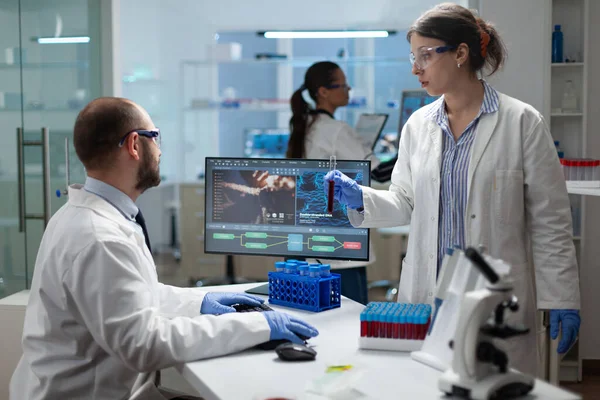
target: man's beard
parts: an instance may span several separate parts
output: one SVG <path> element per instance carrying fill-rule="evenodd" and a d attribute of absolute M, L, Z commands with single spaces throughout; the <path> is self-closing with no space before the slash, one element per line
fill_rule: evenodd
<path fill-rule="evenodd" d="M 155 168 L 153 159 L 148 144 L 143 141 L 144 150 L 142 162 L 138 170 L 137 179 L 136 189 L 143 192 L 152 187 L 158 186 L 161 182 L 160 171 L 158 166 Z"/>

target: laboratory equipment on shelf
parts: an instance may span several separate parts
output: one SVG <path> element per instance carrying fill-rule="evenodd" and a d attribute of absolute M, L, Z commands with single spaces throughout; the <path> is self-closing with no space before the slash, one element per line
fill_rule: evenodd
<path fill-rule="evenodd" d="M 563 159 L 564 157 L 564 152 L 562 148 L 560 146 L 560 141 L 554 141 L 554 143 L 559 159 Z"/>
<path fill-rule="evenodd" d="M 587 187 L 600 187 L 600 160 L 588 159 L 566 159 L 564 158 L 560 160 L 563 170 L 564 177 L 570 184 L 575 183 L 570 181 L 575 181 L 582 186 Z"/>
<path fill-rule="evenodd" d="M 498 346 L 498 342 L 514 337 L 527 334 L 530 329 L 523 327 L 511 326 L 505 323 L 505 310 L 516 312 L 519 307 L 518 300 L 513 294 L 513 282 L 506 275 L 497 273 L 474 248 L 468 248 L 464 254 L 488 281 L 486 288 L 466 293 L 461 303 L 458 323 L 454 339 L 447 344 L 453 349 L 452 365 L 439 379 L 438 386 L 441 391 L 452 396 L 477 400 L 484 400 L 498 398 L 506 399 L 524 396 L 532 390 L 535 382 L 534 378 L 511 369 L 507 354 Z"/>
<path fill-rule="evenodd" d="M 564 61 L 563 56 L 563 33 L 561 30 L 561 25 L 555 25 L 554 30 L 552 34 L 552 63 L 561 63 Z"/>
<path fill-rule="evenodd" d="M 574 84 L 572 80 L 566 80 L 565 83 L 561 105 L 561 111 L 564 113 L 575 113 L 580 112 L 578 105 L 578 98 L 576 93 Z"/>

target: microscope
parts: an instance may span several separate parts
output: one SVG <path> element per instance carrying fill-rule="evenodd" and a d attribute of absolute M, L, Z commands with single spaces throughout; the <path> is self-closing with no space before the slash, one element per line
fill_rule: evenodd
<path fill-rule="evenodd" d="M 504 313 L 507 309 L 513 312 L 518 310 L 517 298 L 513 294 L 513 286 L 506 276 L 499 276 L 474 248 L 467 248 L 465 255 L 488 281 L 486 288 L 465 293 L 461 306 L 454 340 L 450 341 L 449 345 L 453 350 L 452 366 L 439 378 L 438 388 L 447 395 L 474 400 L 508 399 L 526 395 L 534 388 L 534 378 L 510 369 L 507 354 L 495 345 L 494 341 L 503 340 L 528 333 L 529 329 L 522 327 L 515 327 L 504 324 Z"/>

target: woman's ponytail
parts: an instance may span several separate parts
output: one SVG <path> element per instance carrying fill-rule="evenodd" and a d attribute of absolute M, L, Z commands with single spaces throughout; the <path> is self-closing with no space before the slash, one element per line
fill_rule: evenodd
<path fill-rule="evenodd" d="M 291 132 L 288 144 L 288 148 L 286 154 L 286 158 L 303 158 L 305 151 L 305 138 L 308 127 L 309 105 L 304 99 L 302 93 L 306 89 L 303 84 L 299 89 L 295 91 L 290 100 L 292 115 L 290 122 L 290 132 Z"/>

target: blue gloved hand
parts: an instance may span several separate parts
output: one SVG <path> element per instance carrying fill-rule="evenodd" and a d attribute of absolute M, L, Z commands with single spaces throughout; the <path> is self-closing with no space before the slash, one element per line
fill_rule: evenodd
<path fill-rule="evenodd" d="M 206 294 L 202 302 L 200 310 L 201 314 L 219 314 L 232 313 L 237 311 L 230 305 L 239 304 L 246 304 L 252 306 L 259 306 L 265 301 L 258 297 L 243 293 L 225 292 L 211 292 Z"/>
<path fill-rule="evenodd" d="M 346 205 L 351 208 L 356 209 L 364 207 L 362 189 L 357 182 L 337 170 L 335 170 L 327 173 L 324 178 L 324 190 L 327 197 L 328 195 L 329 181 L 334 181 L 334 199 L 341 203 Z"/>
<path fill-rule="evenodd" d="M 561 327 L 562 336 L 558 346 L 557 351 L 560 354 L 565 353 L 574 343 L 577 337 L 580 327 L 580 318 L 578 310 L 571 310 L 566 309 L 562 310 L 550 310 L 550 334 L 552 339 L 554 340 L 558 337 L 559 331 L 559 323 Z"/>
<path fill-rule="evenodd" d="M 318 335 L 319 333 L 317 329 L 303 321 L 287 314 L 275 311 L 269 311 L 261 313 L 266 319 L 271 330 L 270 336 L 270 340 L 276 340 L 285 339 L 295 343 L 302 344 L 305 342 L 296 335 L 299 334 L 308 337 L 313 337 Z"/>

